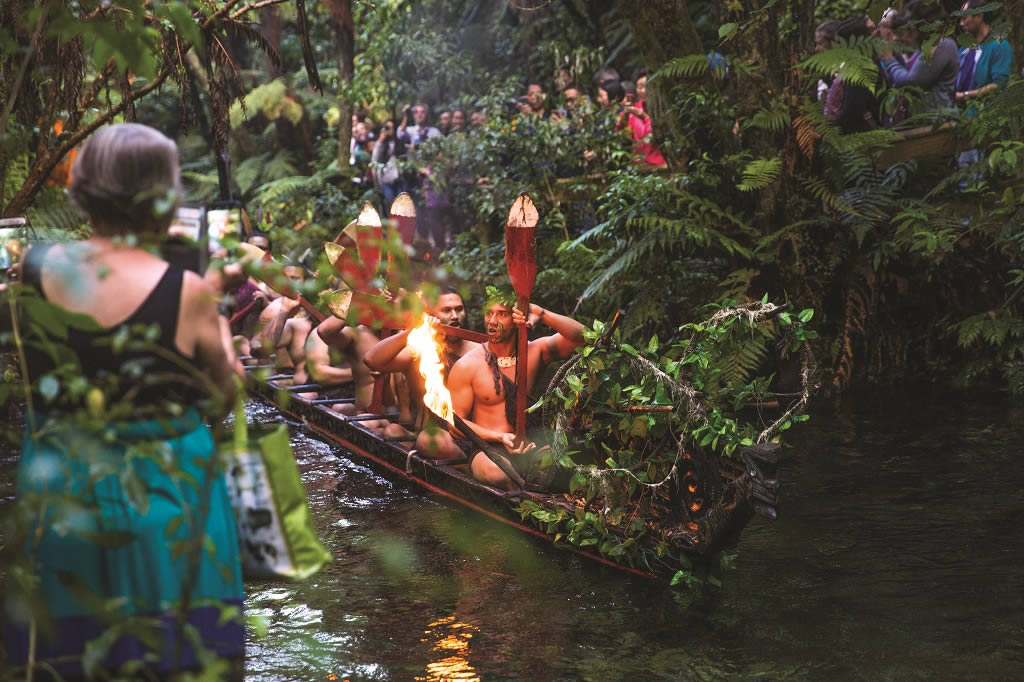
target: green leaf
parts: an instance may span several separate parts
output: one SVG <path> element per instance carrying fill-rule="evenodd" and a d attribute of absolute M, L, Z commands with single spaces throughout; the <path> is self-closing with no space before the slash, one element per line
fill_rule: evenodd
<path fill-rule="evenodd" d="M 644 415 L 635 417 L 629 431 L 629 435 L 643 438 L 647 436 L 648 430 L 648 422 L 646 414 Z"/>
<path fill-rule="evenodd" d="M 619 344 L 619 348 L 625 352 L 633 357 L 638 357 L 639 355 L 638 351 L 632 346 L 629 344 L 623 343 Z"/>
<path fill-rule="evenodd" d="M 733 35 L 736 31 L 738 27 L 736 23 L 726 23 L 719 27 L 718 35 L 720 39 L 727 39 Z"/>
<path fill-rule="evenodd" d="M 812 308 L 808 308 L 801 311 L 798 316 L 799 319 L 802 323 L 806 323 L 811 320 L 814 314 L 814 310 Z"/>

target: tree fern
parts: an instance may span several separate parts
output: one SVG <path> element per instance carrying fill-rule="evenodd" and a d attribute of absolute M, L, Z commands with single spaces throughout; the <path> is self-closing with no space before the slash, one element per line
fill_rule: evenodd
<path fill-rule="evenodd" d="M 639 239 L 631 243 L 618 253 L 610 265 L 605 268 L 598 276 L 593 279 L 582 294 L 581 299 L 590 298 L 608 282 L 624 271 L 630 268 L 642 257 L 650 254 L 655 246 L 657 241 L 652 233 L 648 233 Z"/>
<path fill-rule="evenodd" d="M 29 155 L 27 152 L 18 155 L 6 166 L 3 185 L 0 189 L 0 208 L 4 207 L 22 186 L 28 177 L 29 171 Z"/>
<path fill-rule="evenodd" d="M 26 216 L 31 226 L 49 228 L 71 233 L 77 233 L 85 229 L 86 221 L 81 211 L 71 204 L 63 188 L 49 187 L 38 194 L 32 206 L 26 212 Z"/>
<path fill-rule="evenodd" d="M 771 337 L 767 330 L 759 328 L 748 336 L 739 338 L 722 350 L 722 357 L 714 366 L 721 371 L 717 378 L 721 386 L 737 381 L 745 383 L 756 374 L 758 369 L 767 358 L 770 350 L 769 341 Z"/>

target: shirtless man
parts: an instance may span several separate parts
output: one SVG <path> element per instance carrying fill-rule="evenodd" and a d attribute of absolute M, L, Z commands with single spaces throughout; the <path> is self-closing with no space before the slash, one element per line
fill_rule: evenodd
<path fill-rule="evenodd" d="M 351 377 L 354 384 L 355 402 L 333 405 L 332 409 L 348 416 L 367 413 L 372 400 L 374 384 L 374 373 L 364 364 L 363 359 L 369 350 L 379 342 L 379 337 L 368 327 L 362 324 L 352 328 L 343 320 L 332 316 L 320 323 L 315 330 L 320 339 L 331 348 L 341 352 L 351 369 Z M 366 427 L 380 432 L 386 436 L 403 436 L 410 435 L 408 431 L 399 425 L 385 420 L 372 420 L 361 422 Z"/>
<path fill-rule="evenodd" d="M 551 362 L 567 358 L 584 343 L 583 326 L 575 320 L 531 304 L 529 321 L 514 305 L 514 294 L 488 287 L 484 318 L 488 341 L 456 362 L 448 378 L 448 386 L 451 391 L 454 411 L 484 440 L 502 444 L 509 453 L 514 455 L 525 454 L 535 447 L 529 441 L 519 442 L 514 432 L 515 412 L 515 386 L 517 335 L 537 323 L 543 322 L 557 333 L 528 342 L 527 390 L 531 390 L 542 367 Z M 484 453 L 476 452 L 471 459 L 472 474 L 482 482 L 509 490 L 514 484 Z"/>
<path fill-rule="evenodd" d="M 251 354 L 258 357 L 268 357 L 273 349 L 277 349 L 278 341 L 288 320 L 299 313 L 302 309 L 298 301 L 284 296 L 278 296 L 265 307 L 259 317 L 256 331 L 250 342 Z M 303 268 L 296 266 L 286 266 L 282 272 L 288 279 L 297 284 L 305 280 L 305 274 Z M 294 367 L 289 356 L 277 358 L 276 367 L 287 369 Z"/>
<path fill-rule="evenodd" d="M 414 394 L 414 403 L 421 406 L 425 383 L 419 373 L 418 362 L 406 344 L 410 330 L 404 330 L 379 342 L 364 356 L 364 363 L 374 371 L 400 373 L 405 374 Z M 439 427 L 434 416 L 426 414 L 423 428 L 417 436 L 416 447 L 419 453 L 434 459 L 450 459 L 465 456 L 447 431 Z M 456 327 L 465 327 L 466 311 L 462 297 L 455 288 L 447 286 L 442 288 L 436 304 L 429 312 L 440 324 Z M 456 361 L 471 351 L 480 347 L 479 343 L 452 336 L 445 336 L 441 358 L 446 376 Z"/>
<path fill-rule="evenodd" d="M 288 319 L 278 340 L 276 352 L 278 358 L 288 357 L 295 369 L 293 385 L 312 383 L 320 384 L 324 388 L 333 388 L 352 381 L 352 370 L 347 367 L 337 367 L 332 360 L 330 347 L 321 339 L 308 316 L 303 315 Z M 310 400 L 320 397 L 315 391 L 295 394 L 300 398 Z"/>

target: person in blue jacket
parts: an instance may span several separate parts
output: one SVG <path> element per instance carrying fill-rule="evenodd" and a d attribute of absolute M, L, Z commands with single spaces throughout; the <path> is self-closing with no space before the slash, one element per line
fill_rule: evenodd
<path fill-rule="evenodd" d="M 956 90 L 956 101 L 961 104 L 981 97 L 1006 84 L 1012 71 L 1013 53 L 1010 45 L 1007 41 L 993 37 L 989 13 L 982 12 L 974 14 L 965 14 L 960 21 L 960 27 L 967 33 L 973 36 L 977 43 L 976 47 L 965 47 L 960 50 L 960 70 Z M 981 9 L 987 4 L 987 0 L 969 0 L 960 8 L 965 12 Z M 972 106 L 968 110 L 968 116 L 976 115 L 976 108 Z"/>

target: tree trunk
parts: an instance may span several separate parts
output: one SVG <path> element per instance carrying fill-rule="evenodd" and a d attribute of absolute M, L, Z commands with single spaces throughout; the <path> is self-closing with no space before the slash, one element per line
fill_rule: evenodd
<path fill-rule="evenodd" d="M 279 54 L 281 53 L 282 19 L 278 6 L 270 6 L 260 9 L 260 30 L 262 35 L 267 41 Z M 271 80 L 282 75 L 282 71 L 268 54 L 264 60 L 264 69 Z"/>
<path fill-rule="evenodd" d="M 327 0 L 326 4 L 335 25 L 338 54 L 339 90 L 344 90 L 352 82 L 354 74 L 354 55 L 355 47 L 354 24 L 352 9 L 352 0 Z M 338 101 L 339 113 L 338 162 L 341 169 L 347 168 L 349 164 L 349 151 L 351 140 L 351 119 L 353 112 L 353 104 L 347 96 L 343 94 Z"/>
<path fill-rule="evenodd" d="M 640 49 L 646 67 L 651 74 L 672 59 L 692 54 L 703 54 L 703 44 L 689 15 L 686 0 L 645 0 L 637 3 L 627 0 L 620 3 L 619 7 L 629 26 L 635 43 Z M 671 90 L 673 83 L 656 79 L 648 82 L 645 108 L 651 118 L 654 138 L 671 167 L 678 169 L 685 163 L 685 150 L 675 149 L 663 143 L 668 139 L 681 137 L 678 124 L 668 112 L 672 103 Z"/>

